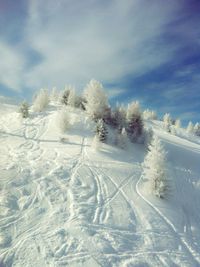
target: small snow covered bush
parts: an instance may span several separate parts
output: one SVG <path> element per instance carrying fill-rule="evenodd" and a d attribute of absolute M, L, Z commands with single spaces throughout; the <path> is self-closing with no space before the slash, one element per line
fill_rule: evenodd
<path fill-rule="evenodd" d="M 150 181 L 151 191 L 154 195 L 160 198 L 165 198 L 167 194 L 169 191 L 169 181 L 167 173 L 166 162 L 166 153 L 158 137 L 154 135 L 154 137 L 148 148 L 149 150 L 144 160 L 143 167 L 143 176 Z"/>
<path fill-rule="evenodd" d="M 48 91 L 45 89 L 41 89 L 38 94 L 37 94 L 35 99 L 33 103 L 33 110 L 37 112 L 41 112 L 42 111 L 48 106 L 49 102 L 49 98 Z"/>
<path fill-rule="evenodd" d="M 63 133 L 69 128 L 70 122 L 70 118 L 68 113 L 66 109 L 63 109 L 58 113 L 57 118 L 57 123 L 59 130 L 60 128 L 61 133 Z"/>

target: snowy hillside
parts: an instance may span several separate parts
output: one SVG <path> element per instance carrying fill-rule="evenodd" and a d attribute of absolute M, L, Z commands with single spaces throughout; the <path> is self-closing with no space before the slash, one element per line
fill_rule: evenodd
<path fill-rule="evenodd" d="M 171 182 L 171 193 L 168 199 L 160 199 L 153 196 L 149 193 L 147 180 L 142 177 L 142 165 L 146 152 L 144 146 L 139 144 L 129 144 L 125 150 L 104 143 L 97 152 L 91 145 L 93 141 L 93 124 L 83 111 L 68 108 L 70 119 L 70 126 L 65 135 L 60 134 L 57 125 L 57 113 L 61 106 L 51 104 L 45 111 L 40 113 L 32 112 L 29 119 L 20 120 L 14 106 L 1 105 L 0 128 L 0 267 L 24 267 L 91 266 L 147 267 L 164 266 L 200 266 L 200 143 L 198 137 L 193 138 L 180 131 L 178 136 L 168 133 L 162 129 L 162 123 L 158 121 L 145 121 L 146 125 L 152 127 L 161 140 L 166 150 Z"/>

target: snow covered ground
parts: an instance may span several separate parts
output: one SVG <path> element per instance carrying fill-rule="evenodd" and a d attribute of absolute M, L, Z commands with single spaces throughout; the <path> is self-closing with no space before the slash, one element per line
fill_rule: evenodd
<path fill-rule="evenodd" d="M 200 143 L 198 138 L 186 135 L 183 131 L 177 136 L 166 133 L 162 128 L 162 123 L 157 121 L 146 122 L 155 132 L 159 136 L 168 152 L 168 160 L 172 190 L 167 200 L 158 199 L 150 195 L 148 188 L 148 182 L 142 178 L 142 164 L 146 152 L 143 146 L 129 144 L 126 150 L 104 144 L 98 152 L 91 147 L 93 136 L 93 125 L 82 111 L 76 110 L 69 111 L 71 119 L 71 126 L 64 136 L 60 134 L 56 123 L 58 106 L 51 105 L 46 111 L 38 114 L 32 113 L 30 118 L 20 121 L 14 106 L 1 104 L 0 113 L 0 231 L 0 267 L 12 267 L 91 266 L 147 267 L 164 266 L 200 266 Z M 64 142 L 59 141 L 61 136 L 65 138 Z"/>

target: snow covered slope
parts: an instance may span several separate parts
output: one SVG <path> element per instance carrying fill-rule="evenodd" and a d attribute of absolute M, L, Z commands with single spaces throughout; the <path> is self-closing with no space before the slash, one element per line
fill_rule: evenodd
<path fill-rule="evenodd" d="M 121 267 L 142 266 L 200 266 L 200 145 L 197 140 L 187 139 L 168 134 L 163 130 L 160 122 L 156 121 L 146 123 L 152 126 L 155 132 L 161 139 L 168 153 L 168 161 L 172 186 L 171 196 L 166 200 L 160 200 L 150 195 L 148 191 L 148 183 L 142 177 L 142 163 L 146 152 L 143 146 L 129 144 L 126 150 L 104 144 L 98 152 L 91 147 L 93 136 L 93 125 L 83 112 L 76 110 L 69 110 L 71 121 L 71 128 L 65 133 L 65 142 L 60 142 L 60 134 L 56 123 L 58 106 L 51 105 L 44 113 L 32 113 L 30 118 L 20 121 L 18 115 L 11 106 L 2 112 L 0 116 L 0 252 L 0 267 L 6 267 L 13 266 L 17 267 L 78 266 L 117 266 Z"/>

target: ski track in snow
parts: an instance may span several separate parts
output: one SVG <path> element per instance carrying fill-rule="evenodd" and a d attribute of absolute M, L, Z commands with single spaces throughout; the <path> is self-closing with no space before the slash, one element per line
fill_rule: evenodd
<path fill-rule="evenodd" d="M 163 214 L 159 208 L 158 208 L 151 202 L 141 193 L 139 189 L 139 185 L 141 182 L 143 178 L 142 179 L 142 175 L 138 180 L 136 184 L 136 191 L 139 196 L 156 212 L 171 229 L 174 234 L 180 241 L 180 243 L 191 256 L 191 260 L 192 260 L 194 265 L 192 266 L 200 266 L 200 255 L 198 255 L 182 236 L 178 233 L 178 231 L 173 223 Z"/>
<path fill-rule="evenodd" d="M 187 216 L 183 206 L 183 219 L 186 230 L 183 236 L 172 221 L 154 203 L 149 200 L 140 188 L 143 182 L 141 174 L 141 164 L 136 162 L 130 162 L 131 155 L 123 163 L 111 156 L 105 158 L 101 152 L 94 153 L 91 149 L 91 140 L 84 132 L 81 138 L 80 131 L 85 128 L 84 119 L 79 121 L 79 134 L 70 137 L 68 142 L 60 144 L 57 132 L 53 138 L 49 138 L 49 133 L 55 129 L 51 126 L 52 113 L 45 113 L 24 121 L 20 127 L 10 127 L 5 118 L 0 118 L 0 129 L 3 140 L 0 140 L 0 147 L 4 153 L 0 163 L 3 170 L 3 175 L 1 179 L 0 220 L 0 267 L 47 266 L 104 266 L 126 267 L 135 266 L 200 266 L 200 257 L 198 253 L 198 242 L 194 247 L 190 220 Z M 15 122 L 16 118 L 9 114 L 11 124 Z M 183 171 L 174 169 L 174 176 Z"/>

